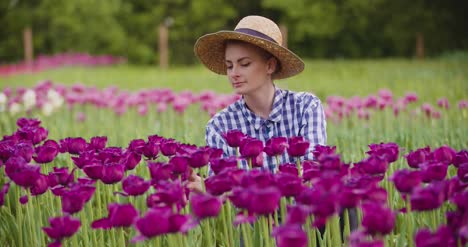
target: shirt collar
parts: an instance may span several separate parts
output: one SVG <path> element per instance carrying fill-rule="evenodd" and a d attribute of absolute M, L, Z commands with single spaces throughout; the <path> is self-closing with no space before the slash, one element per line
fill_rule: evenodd
<path fill-rule="evenodd" d="M 275 92 L 273 106 L 268 119 L 266 119 L 275 123 L 281 121 L 282 117 L 282 112 L 284 91 L 282 89 L 278 88 L 275 85 Z M 244 100 L 244 96 L 240 100 L 241 110 L 243 115 L 247 120 L 251 124 L 255 127 L 256 130 L 258 130 L 266 120 L 265 120 L 258 116 L 248 109 L 248 108 Z"/>

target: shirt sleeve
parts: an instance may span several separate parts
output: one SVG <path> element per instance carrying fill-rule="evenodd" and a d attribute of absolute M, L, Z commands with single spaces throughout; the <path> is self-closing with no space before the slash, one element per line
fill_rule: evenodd
<path fill-rule="evenodd" d="M 302 121 L 301 135 L 310 142 L 309 152 L 304 156 L 304 160 L 313 160 L 314 158 L 312 152 L 317 144 L 323 145 L 327 144 L 326 119 L 322 103 L 318 98 L 314 97 L 310 104 L 305 109 Z"/>
<path fill-rule="evenodd" d="M 210 121 L 207 125 L 206 127 L 206 131 L 205 136 L 206 145 L 212 148 L 217 148 L 223 150 L 223 157 L 228 157 L 232 155 L 230 152 L 229 147 L 226 142 L 224 138 L 221 135 L 221 130 L 218 128 Z M 212 171 L 210 165 L 208 171 L 209 176 L 213 175 L 214 174 Z"/>

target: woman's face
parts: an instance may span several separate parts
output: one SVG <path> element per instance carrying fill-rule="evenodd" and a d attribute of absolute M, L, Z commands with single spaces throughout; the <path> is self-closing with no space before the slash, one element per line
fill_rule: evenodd
<path fill-rule="evenodd" d="M 275 71 L 276 65 L 276 60 L 272 58 L 268 59 L 265 53 L 256 46 L 247 43 L 235 42 L 228 42 L 225 51 L 225 61 L 227 69 L 227 75 L 234 89 L 237 94 L 245 95 L 250 94 L 256 91 L 272 82 L 271 77 L 272 73 Z"/>

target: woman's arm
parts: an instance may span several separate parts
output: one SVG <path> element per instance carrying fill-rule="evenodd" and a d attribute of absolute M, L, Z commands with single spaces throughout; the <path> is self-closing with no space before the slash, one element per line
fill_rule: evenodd
<path fill-rule="evenodd" d="M 308 151 L 304 158 L 306 160 L 313 160 L 314 158 L 312 152 L 317 144 L 323 145 L 327 144 L 326 119 L 322 103 L 318 98 L 314 96 L 310 103 L 306 105 L 306 108 L 304 112 L 302 121 L 301 134 L 304 138 L 310 142 L 309 153 Z"/>

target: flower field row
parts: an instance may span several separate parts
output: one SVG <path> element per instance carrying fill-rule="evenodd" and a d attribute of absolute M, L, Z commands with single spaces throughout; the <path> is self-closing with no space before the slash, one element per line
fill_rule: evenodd
<path fill-rule="evenodd" d="M 64 244 L 72 246 L 134 245 L 169 246 L 238 246 L 242 240 L 244 246 L 326 246 L 389 246 L 464 246 L 468 238 L 468 152 L 465 148 L 457 150 L 447 145 L 417 148 L 406 152 L 394 142 L 370 144 L 362 159 L 346 163 L 335 147 L 318 145 L 313 150 L 315 161 L 301 160 L 310 144 L 301 137 L 275 137 L 264 143 L 237 131 L 226 132 L 224 138 L 231 147 L 238 149 L 239 156 L 221 157 L 222 150 L 180 142 L 175 139 L 152 134 L 144 139 L 133 139 L 124 146 L 109 146 L 107 136 L 95 136 L 87 140 L 82 137 L 68 137 L 55 140 L 50 139 L 49 132 L 38 119 L 18 118 L 17 129 L 9 135 L 4 135 L 0 143 L 0 211 L 2 240 L 20 246 L 44 245 L 57 246 Z M 263 170 L 263 156 L 284 156 L 291 157 L 294 163 L 276 164 L 278 168 L 274 174 Z M 204 193 L 190 192 L 185 185 L 192 179 L 192 170 L 205 179 L 203 183 Z M 243 159 L 249 163 L 250 170 L 239 169 L 238 165 Z M 213 174 L 209 176 L 208 163 Z"/>
<path fill-rule="evenodd" d="M 204 91 L 198 94 L 189 91 L 175 92 L 170 89 L 157 89 L 141 90 L 137 92 L 130 92 L 113 87 L 100 90 L 96 88 L 78 84 L 68 87 L 48 81 L 40 82 L 36 87 L 30 89 L 24 88 L 18 88 L 14 90 L 6 87 L 0 94 L 0 112 L 6 111 L 13 115 L 30 111 L 39 111 L 46 116 L 50 115 L 65 105 L 68 109 L 82 105 L 89 105 L 99 108 L 110 109 L 118 115 L 122 115 L 130 109 L 134 108 L 142 116 L 147 115 L 151 105 L 158 112 L 165 112 L 170 107 L 178 113 L 183 114 L 190 105 L 199 104 L 201 109 L 211 116 L 228 105 L 240 98 L 236 95 L 224 94 L 218 94 L 213 91 Z M 399 98 L 395 98 L 391 91 L 382 88 L 376 95 L 370 95 L 366 97 L 357 97 L 346 98 L 338 96 L 328 96 L 325 103 L 325 113 L 328 120 L 338 123 L 347 118 L 354 117 L 362 119 L 368 119 L 379 111 L 390 110 L 395 117 L 403 113 L 412 117 L 423 116 L 428 118 L 437 119 L 452 107 L 447 98 L 441 98 L 433 103 L 425 102 L 418 105 L 418 95 L 410 92 Z M 460 100 L 455 107 L 461 110 L 468 108 L 468 100 Z M 83 111 L 76 116 L 77 120 L 83 121 L 87 116 Z"/>
<path fill-rule="evenodd" d="M 109 55 L 91 56 L 93 55 L 78 53 L 64 53 L 50 56 L 43 55 L 39 55 L 31 64 L 25 62 L 14 64 L 0 65 L 0 77 L 4 77 L 9 76 L 20 74 L 41 72 L 45 70 L 58 68 L 66 66 L 96 66 L 111 65 L 125 62 L 127 60 L 120 57 L 116 57 Z"/>

